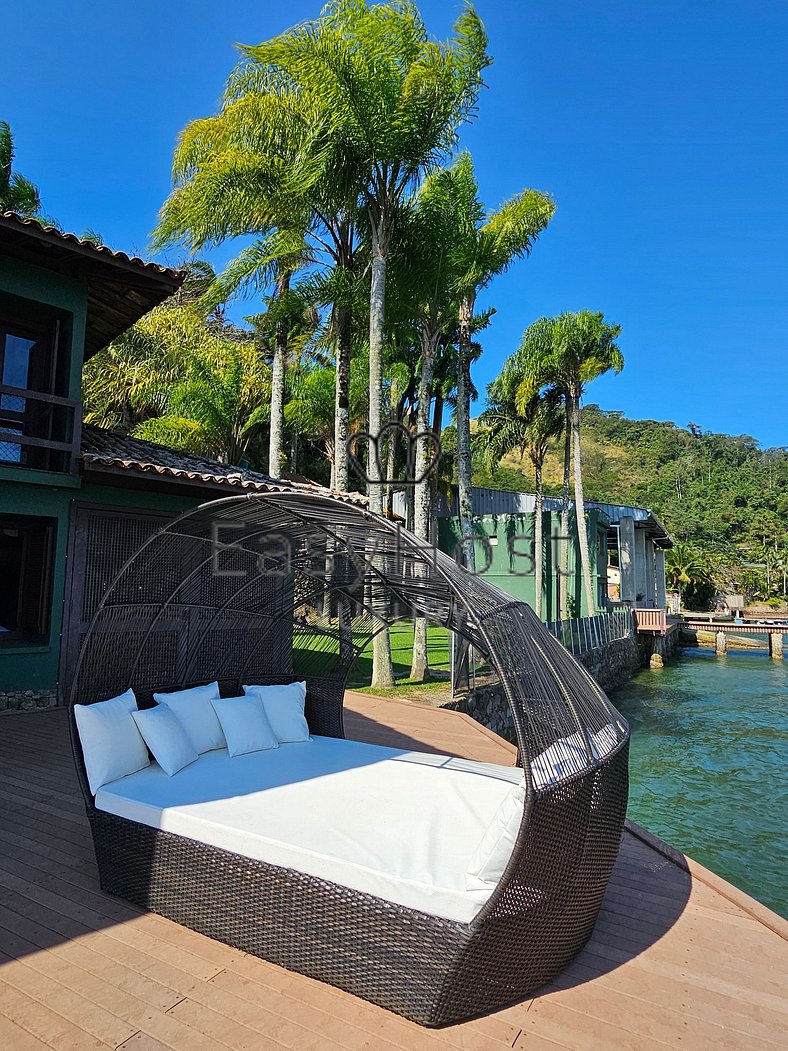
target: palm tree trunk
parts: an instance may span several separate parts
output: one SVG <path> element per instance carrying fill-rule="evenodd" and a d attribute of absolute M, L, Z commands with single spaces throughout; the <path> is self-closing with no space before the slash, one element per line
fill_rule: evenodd
<path fill-rule="evenodd" d="M 288 327 L 286 319 L 282 318 L 276 323 L 274 352 L 271 384 L 269 458 L 268 475 L 273 478 L 281 478 L 282 447 L 284 428 L 284 406 L 285 368 L 288 339 Z M 286 271 L 281 273 L 277 281 L 277 299 L 281 299 L 289 288 L 290 274 Z"/>
<path fill-rule="evenodd" d="M 569 500 L 571 449 L 571 429 L 569 417 L 569 409 L 567 404 L 564 446 L 563 479 L 562 484 L 562 507 L 560 519 L 561 538 L 557 569 L 558 575 L 558 583 L 559 615 L 561 619 L 567 619 L 569 615 L 568 602 L 568 566 L 569 544 Z"/>
<path fill-rule="evenodd" d="M 399 442 L 399 432 L 395 430 L 390 430 L 388 436 L 386 463 L 386 477 L 389 482 L 386 486 L 385 499 L 386 512 L 389 516 L 393 516 L 394 492 L 394 486 L 391 481 L 395 476 Z M 396 381 L 392 378 L 390 382 L 389 397 L 389 422 L 400 422 Z"/>
<path fill-rule="evenodd" d="M 335 427 L 334 444 L 334 467 L 333 488 L 337 491 L 346 492 L 348 488 L 348 442 L 350 427 L 349 411 L 350 369 L 352 342 L 352 313 L 348 307 L 340 306 L 337 312 L 337 324 L 338 328 L 336 362 Z"/>
<path fill-rule="evenodd" d="M 574 457 L 573 468 L 577 527 L 584 587 L 587 598 L 588 615 L 593 616 L 596 611 L 596 597 L 592 581 L 588 537 L 586 525 L 581 460 L 580 431 L 580 414 L 579 393 L 573 390 L 570 394 L 571 423 Z"/>
<path fill-rule="evenodd" d="M 415 466 L 415 480 L 425 474 L 429 462 L 430 448 L 429 438 L 430 408 L 437 336 L 429 332 L 422 332 L 421 347 L 422 362 L 417 413 L 417 432 L 420 436 L 417 443 Z M 431 530 L 430 513 L 431 478 L 424 478 L 414 486 L 414 532 L 426 548 L 429 543 Z M 417 617 L 414 626 L 414 640 L 410 678 L 422 683 L 427 676 L 428 666 L 427 641 L 427 620 L 423 617 Z M 421 565 L 417 568 L 423 573 L 425 566 Z"/>
<path fill-rule="evenodd" d="M 431 542 L 437 548 L 439 538 L 438 533 L 437 504 L 439 473 L 437 468 L 430 477 L 430 514 L 432 525 Z M 444 407 L 444 397 L 442 388 L 440 386 L 435 393 L 433 415 L 432 431 L 439 443 L 442 431 L 442 423 Z"/>
<path fill-rule="evenodd" d="M 464 564 L 472 573 L 475 569 L 475 554 L 473 542 L 472 479 L 470 420 L 470 387 L 471 323 L 473 308 L 473 301 L 467 298 L 461 303 L 459 315 L 459 351 L 456 417 L 458 474 L 458 508 Z"/>
<path fill-rule="evenodd" d="M 537 616 L 542 620 L 543 608 L 543 486 L 543 465 L 540 461 L 535 466 L 535 492 L 534 547 L 535 569 L 535 601 L 534 608 Z"/>
<path fill-rule="evenodd" d="M 372 438 L 369 451 L 367 467 L 369 504 L 371 512 L 381 514 L 383 509 L 383 497 L 376 440 L 380 433 L 382 422 L 381 416 L 382 398 L 384 327 L 385 313 L 385 296 L 387 269 L 387 257 L 374 221 L 372 225 L 372 242 L 373 252 L 370 297 L 369 374 L 370 385 L 368 430 Z M 389 632 L 387 627 L 373 637 L 373 659 L 372 686 L 378 688 L 393 688 L 394 679 Z M 383 621 L 387 621 L 387 610 L 376 611 Z"/>

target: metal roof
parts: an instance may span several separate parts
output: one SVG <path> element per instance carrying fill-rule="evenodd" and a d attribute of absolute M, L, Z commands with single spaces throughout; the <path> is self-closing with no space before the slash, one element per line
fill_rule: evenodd
<path fill-rule="evenodd" d="M 472 509 L 475 517 L 533 513 L 535 509 L 536 494 L 501 490 L 484 487 L 474 487 L 472 491 Z M 659 546 L 673 547 L 673 540 L 658 516 L 649 508 L 587 500 L 585 504 L 586 510 L 595 509 L 604 514 L 610 521 L 610 525 L 616 525 L 622 517 L 630 515 L 638 526 L 643 528 Z M 454 517 L 458 516 L 457 490 L 455 485 L 452 491 L 451 504 L 447 502 L 445 496 L 438 495 L 437 517 Z M 544 510 L 558 512 L 563 508 L 562 498 L 545 496 L 543 500 Z M 400 510 L 399 503 L 404 504 L 404 495 L 395 494 L 395 510 Z M 574 501 L 570 501 L 570 506 L 574 506 Z"/>

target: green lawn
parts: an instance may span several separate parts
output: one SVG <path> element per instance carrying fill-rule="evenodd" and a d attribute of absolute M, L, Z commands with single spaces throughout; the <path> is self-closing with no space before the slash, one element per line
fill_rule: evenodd
<path fill-rule="evenodd" d="M 400 622 L 391 627 L 390 634 L 394 675 L 398 688 L 415 685 L 409 677 L 411 665 L 414 629 L 412 622 Z M 444 688 L 450 677 L 449 634 L 447 629 L 434 625 L 428 625 L 428 660 L 431 673 L 436 680 L 434 688 Z M 348 686 L 355 689 L 370 687 L 372 672 L 372 646 L 371 642 L 360 655 L 351 671 Z M 418 684 L 420 689 L 426 688 L 422 684 Z"/>

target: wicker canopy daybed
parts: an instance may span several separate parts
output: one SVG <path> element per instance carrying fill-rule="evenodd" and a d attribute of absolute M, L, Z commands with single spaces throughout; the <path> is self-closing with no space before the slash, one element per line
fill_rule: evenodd
<path fill-rule="evenodd" d="M 521 998 L 555 975 L 583 946 L 592 930 L 619 846 L 627 800 L 628 726 L 588 674 L 545 629 L 529 608 L 420 542 L 394 522 L 374 515 L 358 502 L 317 492 L 281 490 L 210 501 L 164 526 L 124 564 L 107 588 L 83 642 L 70 696 L 72 740 L 103 888 L 234 946 L 355 993 L 426 1025 L 454 1024 Z M 101 810 L 88 782 L 74 717 L 75 705 L 91 705 L 133 687 L 140 708 L 152 705 L 152 694 L 217 680 L 223 697 L 238 695 L 243 684 L 307 682 L 305 715 L 315 742 L 343 738 L 343 693 L 349 670 L 374 635 L 389 624 L 418 615 L 446 627 L 473 646 L 511 708 L 522 769 L 517 772 L 522 802 L 513 849 L 500 878 L 471 915 L 408 905 L 339 880 L 166 830 L 160 823 Z M 338 807 L 328 823 L 329 835 L 342 842 L 359 802 L 354 797 Z M 368 785 L 402 756 L 375 756 L 364 776 Z M 570 763 L 547 763 L 556 751 Z M 297 753 L 281 750 L 280 765 Z"/>

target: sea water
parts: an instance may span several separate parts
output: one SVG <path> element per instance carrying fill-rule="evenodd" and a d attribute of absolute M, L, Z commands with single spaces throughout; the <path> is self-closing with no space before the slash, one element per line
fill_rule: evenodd
<path fill-rule="evenodd" d="M 687 650 L 663 668 L 640 672 L 629 684 L 611 694 L 611 700 L 629 721 L 632 728 L 629 818 L 783 915 L 788 917 L 788 660 L 770 660 L 765 650 L 730 650 L 725 657 L 703 649 Z"/>

